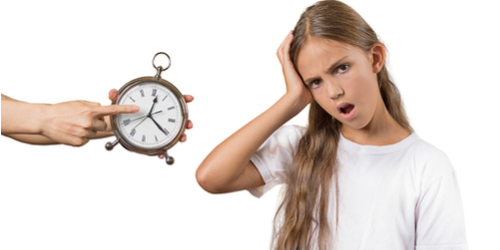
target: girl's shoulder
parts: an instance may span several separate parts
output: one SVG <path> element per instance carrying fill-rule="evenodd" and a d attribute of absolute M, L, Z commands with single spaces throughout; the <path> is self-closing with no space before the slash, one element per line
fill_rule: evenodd
<path fill-rule="evenodd" d="M 287 147 L 294 150 L 297 146 L 300 140 L 306 132 L 306 128 L 302 126 L 296 125 L 284 125 L 274 132 L 266 141 L 264 145 L 270 143 L 274 145 L 283 147 Z"/>
<path fill-rule="evenodd" d="M 426 180 L 429 184 L 435 181 L 440 179 L 445 176 L 455 174 L 455 170 L 449 158 L 446 153 L 432 144 L 424 140 L 417 136 L 417 140 L 410 146 L 407 152 L 411 158 L 415 171 L 421 176 L 423 180 Z"/>
<path fill-rule="evenodd" d="M 296 140 L 300 140 L 305 133 L 307 128 L 299 125 L 285 125 L 281 127 L 273 134 L 276 136 L 280 137 L 284 137 L 292 139 L 292 138 Z"/>

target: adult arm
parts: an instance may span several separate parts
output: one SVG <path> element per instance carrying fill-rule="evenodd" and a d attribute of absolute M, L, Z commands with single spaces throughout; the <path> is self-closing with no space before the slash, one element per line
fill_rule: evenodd
<path fill-rule="evenodd" d="M 2 120 L 1 133 L 20 141 L 35 144 L 51 144 L 60 143 L 77 146 L 81 146 L 88 142 L 90 138 L 97 138 L 111 135 L 106 122 L 105 117 L 109 115 L 123 113 L 133 113 L 138 111 L 138 107 L 133 105 L 122 105 L 102 106 L 98 103 L 83 101 L 73 101 L 56 104 L 41 104 L 29 103 L 16 100 L 2 94 Z"/>

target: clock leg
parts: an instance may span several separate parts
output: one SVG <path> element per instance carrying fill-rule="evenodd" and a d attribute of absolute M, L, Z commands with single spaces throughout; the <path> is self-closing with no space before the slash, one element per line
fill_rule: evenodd
<path fill-rule="evenodd" d="M 165 156 L 166 162 L 169 166 L 170 165 L 174 164 L 175 161 L 173 157 L 168 155 L 167 151 L 166 150 L 164 154 Z"/>
<path fill-rule="evenodd" d="M 113 149 L 115 145 L 116 147 L 117 143 L 118 145 L 119 139 L 116 139 L 115 141 L 111 143 L 112 142 L 107 142 L 105 146 L 105 148 L 109 151 Z"/>

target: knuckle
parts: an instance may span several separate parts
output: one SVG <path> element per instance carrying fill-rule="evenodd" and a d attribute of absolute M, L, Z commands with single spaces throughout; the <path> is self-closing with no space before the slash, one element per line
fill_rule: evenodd
<path fill-rule="evenodd" d="M 110 108 L 110 112 L 115 113 L 117 113 L 119 110 L 118 106 L 114 105 L 113 104 Z"/>
<path fill-rule="evenodd" d="M 83 146 L 85 144 L 85 140 L 81 138 L 74 138 L 71 143 L 74 146 Z"/>
<path fill-rule="evenodd" d="M 84 106 L 82 109 L 82 113 L 86 115 L 88 115 L 92 113 L 92 109 L 88 106 Z"/>
<path fill-rule="evenodd" d="M 107 106 L 106 109 L 107 113 L 115 114 L 119 112 L 119 107 L 116 105 L 109 105 L 111 106 Z"/>
<path fill-rule="evenodd" d="M 83 122 L 82 120 L 81 127 L 83 127 L 84 129 L 88 129 L 92 127 L 92 121 L 88 120 L 84 120 Z"/>
<path fill-rule="evenodd" d="M 88 136 L 88 134 L 87 130 L 81 129 L 82 130 L 78 130 L 74 135 L 79 138 L 80 138 L 80 139 Z"/>

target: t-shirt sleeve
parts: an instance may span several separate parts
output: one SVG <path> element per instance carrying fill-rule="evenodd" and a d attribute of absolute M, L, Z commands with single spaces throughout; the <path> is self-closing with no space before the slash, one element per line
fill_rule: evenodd
<path fill-rule="evenodd" d="M 439 169 L 439 176 L 426 183 L 423 187 L 415 210 L 416 230 L 416 250 L 468 250 L 466 239 L 463 208 L 459 185 L 456 177 L 456 173 L 447 157 L 443 153 L 438 157 L 427 163 L 429 169 Z"/>
<path fill-rule="evenodd" d="M 247 190 L 256 197 L 260 197 L 265 193 L 278 184 L 282 184 L 285 180 L 285 170 L 290 167 L 292 163 L 293 156 L 300 140 L 305 131 L 304 127 L 292 125 L 282 127 L 276 131 L 270 136 L 250 159 L 253 164 L 254 164 L 261 175 L 265 183 L 265 185 Z"/>

